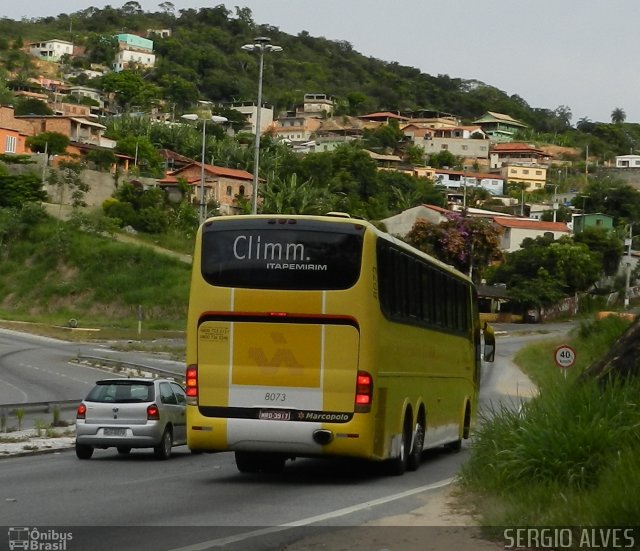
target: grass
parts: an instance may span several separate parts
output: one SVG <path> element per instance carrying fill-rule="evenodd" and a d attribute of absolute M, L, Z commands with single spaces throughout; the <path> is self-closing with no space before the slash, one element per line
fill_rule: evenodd
<path fill-rule="evenodd" d="M 640 382 L 638 378 L 610 383 L 604 388 L 595 381 L 577 383 L 573 380 L 593 361 L 602 356 L 629 324 L 614 317 L 595 322 L 583 322 L 569 343 L 577 350 L 577 361 L 565 377 L 552 360 L 558 341 L 538 343 L 523 349 L 515 359 L 538 385 L 539 395 L 524 405 L 520 411 L 505 406 L 489 413 L 476 434 L 470 459 L 462 470 L 462 483 L 482 505 L 482 523 L 491 526 L 570 526 L 637 525 L 640 514 L 640 463 Z"/>
<path fill-rule="evenodd" d="M 162 332 L 171 333 L 182 332 L 186 324 L 190 266 L 176 258 L 160 253 L 146 246 L 118 242 L 112 238 L 80 231 L 70 224 L 41 216 L 36 223 L 25 224 L 20 237 L 6 242 L 0 250 L 0 318 L 57 327 L 61 331 L 68 327 L 71 319 L 76 320 L 80 329 L 101 329 L 100 338 L 138 338 L 137 332 L 139 313 L 143 315 L 144 338 L 160 338 Z"/>

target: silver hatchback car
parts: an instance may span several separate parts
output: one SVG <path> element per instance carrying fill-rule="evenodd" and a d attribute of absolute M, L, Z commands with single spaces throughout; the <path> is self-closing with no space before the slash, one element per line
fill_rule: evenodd
<path fill-rule="evenodd" d="M 153 448 L 155 456 L 160 459 L 170 458 L 172 446 L 186 444 L 186 397 L 184 389 L 177 383 L 169 379 L 125 378 L 99 380 L 77 409 L 75 450 L 78 459 L 90 459 L 95 448 L 103 448 L 116 447 L 119 453 L 128 454 L 132 448 Z"/>

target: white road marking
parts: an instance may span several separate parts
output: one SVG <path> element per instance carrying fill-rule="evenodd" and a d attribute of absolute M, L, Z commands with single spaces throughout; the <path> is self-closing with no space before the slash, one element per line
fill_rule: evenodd
<path fill-rule="evenodd" d="M 405 498 L 420 493 L 441 488 L 451 484 L 455 478 L 449 478 L 441 481 L 374 500 L 369 501 L 323 514 L 310 517 L 276 526 L 246 532 L 223 538 L 209 540 L 183 547 L 173 549 L 168 551 L 204 551 L 213 547 L 223 547 L 228 544 L 235 543 L 245 540 L 290 529 L 291 528 L 305 526 L 326 520 L 350 514 L 362 510 Z"/>

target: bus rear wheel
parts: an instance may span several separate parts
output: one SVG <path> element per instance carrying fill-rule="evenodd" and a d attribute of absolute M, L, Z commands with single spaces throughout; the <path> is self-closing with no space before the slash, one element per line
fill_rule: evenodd
<path fill-rule="evenodd" d="M 244 473 L 268 473 L 272 474 L 281 472 L 284 468 L 285 464 L 285 457 L 279 454 L 272 454 L 236 451 L 235 456 L 236 465 L 239 472 Z"/>
<path fill-rule="evenodd" d="M 414 471 L 418 469 L 420 465 L 422 457 L 422 452 L 424 443 L 425 431 L 422 423 L 418 421 L 415 427 L 412 448 L 407 460 L 407 471 Z"/>
<path fill-rule="evenodd" d="M 411 429 L 411 425 L 409 425 L 405 422 L 398 455 L 394 458 L 388 461 L 388 473 L 394 476 L 399 476 L 405 473 L 408 467 L 409 455 L 411 448 L 412 434 Z"/>

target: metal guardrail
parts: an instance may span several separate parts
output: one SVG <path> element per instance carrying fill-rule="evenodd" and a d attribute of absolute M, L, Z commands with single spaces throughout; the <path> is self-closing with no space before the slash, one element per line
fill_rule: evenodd
<path fill-rule="evenodd" d="M 179 371 L 179 372 L 167 370 L 151 366 L 124 361 L 123 360 L 78 354 L 76 358 L 78 362 L 87 362 L 96 365 L 105 365 L 113 367 L 117 367 L 133 369 L 139 371 L 170 377 L 184 377 L 184 371 Z"/>
<path fill-rule="evenodd" d="M 17 410 L 22 410 L 25 412 L 39 412 L 52 413 L 56 407 L 60 410 L 75 410 L 82 400 L 82 398 L 66 400 L 53 400 L 37 402 L 0 404 L 0 412 L 3 411 L 13 416 Z"/>
<path fill-rule="evenodd" d="M 184 372 L 171 371 L 151 366 L 114 359 L 101 357 L 78 354 L 76 359 L 79 363 L 84 362 L 94 365 L 104 365 L 123 368 L 133 369 L 137 371 L 155 374 L 165 377 L 180 378 L 184 378 Z M 22 410 L 25 412 L 41 412 L 50 413 L 56 408 L 62 410 L 75 409 L 83 398 L 79 398 L 72 400 L 53 400 L 34 402 L 0 404 L 0 412 L 4 412 L 10 415 L 14 415 L 17 410 Z"/>

